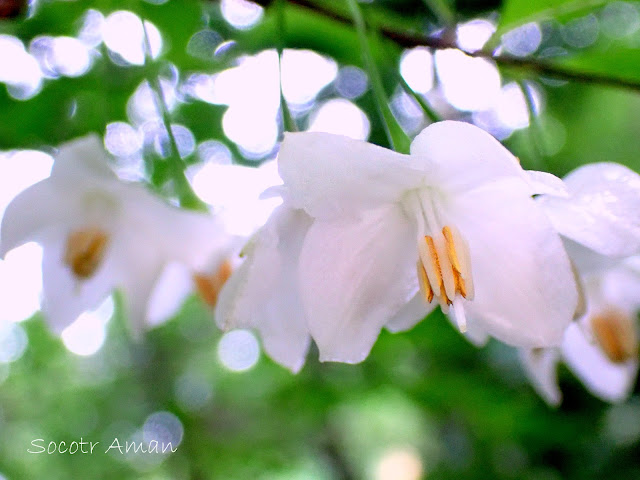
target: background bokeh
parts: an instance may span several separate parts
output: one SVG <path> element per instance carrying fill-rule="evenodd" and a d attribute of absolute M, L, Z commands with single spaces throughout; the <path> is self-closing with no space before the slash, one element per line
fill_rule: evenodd
<path fill-rule="evenodd" d="M 262 354 L 258 339 L 248 331 L 219 332 L 205 303 L 191 297 L 171 320 L 150 330 L 142 340 L 129 338 L 119 292 L 94 311 L 85 313 L 59 337 L 53 336 L 39 312 L 40 249 L 33 243 L 11 251 L 0 263 L 0 479 L 360 479 L 399 480 L 471 478 L 485 479 L 640 478 L 640 389 L 622 404 L 609 405 L 591 396 L 563 365 L 558 372 L 565 401 L 557 409 L 548 408 L 528 384 L 513 349 L 493 341 L 481 350 L 469 344 L 438 311 L 406 334 L 382 333 L 369 358 L 360 365 L 320 364 L 313 349 L 305 368 L 295 376 Z M 194 192 L 213 209 L 257 195 L 263 180 L 222 182 L 219 168 L 234 164 L 257 166 L 274 157 L 285 125 L 279 87 L 297 129 L 334 132 L 390 146 L 377 110 L 371 79 L 346 1 L 336 0 L 261 1 L 213 0 L 37 0 L 0 2 L 0 110 L 0 213 L 18 192 L 49 174 L 54 146 L 89 132 L 102 134 L 116 171 L 123 179 L 143 182 L 173 203 L 179 201 L 169 166 L 172 153 L 168 124 Z M 640 171 L 640 2 L 569 0 L 556 1 L 374 0 L 360 3 L 369 31 L 367 41 L 395 120 L 410 137 L 436 118 L 464 119 L 490 131 L 521 159 L 523 166 L 561 175 L 588 162 L 615 161 Z M 116 437 L 122 442 L 155 438 L 178 445 L 177 452 L 159 455 L 103 453 Z M 30 454 L 32 439 L 48 441 L 100 441 L 94 454 Z M 272 209 L 247 200 L 238 229 L 254 229 Z M 157 108 L 160 90 L 167 108 Z"/>

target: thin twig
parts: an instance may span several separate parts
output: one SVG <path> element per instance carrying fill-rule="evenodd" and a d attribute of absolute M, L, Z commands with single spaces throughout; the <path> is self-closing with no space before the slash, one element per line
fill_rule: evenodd
<path fill-rule="evenodd" d="M 206 206 L 199 198 L 192 189 L 184 173 L 186 166 L 179 152 L 179 148 L 171 126 L 171 121 L 170 114 L 159 77 L 156 73 L 147 77 L 157 107 L 160 113 L 169 141 L 171 149 L 171 153 L 168 158 L 171 169 L 172 179 L 174 180 L 179 202 L 182 207 L 198 210 L 207 210 Z M 146 27 L 143 20 L 144 45 L 145 53 L 145 63 L 152 58 L 150 42 Z"/>
<path fill-rule="evenodd" d="M 532 88 L 522 80 L 518 79 L 516 82 L 524 97 L 528 113 L 529 125 L 528 134 L 531 141 L 532 147 L 536 162 L 540 168 L 544 168 L 546 152 L 546 146 L 544 140 L 544 134 L 536 106 Z"/>
<path fill-rule="evenodd" d="M 490 51 L 481 50 L 473 52 L 466 51 L 460 47 L 453 41 L 435 36 L 427 36 L 419 33 L 403 32 L 393 29 L 388 26 L 380 25 L 379 30 L 382 35 L 404 48 L 411 48 L 419 46 L 425 46 L 436 50 L 449 49 L 456 49 L 462 51 L 470 56 L 488 59 L 503 67 L 513 68 L 526 72 L 538 75 L 596 85 L 607 86 L 640 92 L 640 82 L 603 74 L 581 71 L 561 66 L 551 62 L 533 58 L 523 58 L 503 54 L 495 55 Z M 285 0 L 289 3 L 309 9 L 326 17 L 345 23 L 351 23 L 351 19 L 339 12 L 318 4 L 311 0 Z M 270 5 L 273 0 L 253 0 L 254 2 L 266 7 Z"/>
<path fill-rule="evenodd" d="M 298 131 L 297 126 L 288 106 L 287 102 L 284 96 L 282 86 L 282 63 L 285 44 L 286 20 L 284 8 L 285 0 L 277 0 L 277 18 L 279 35 L 278 42 L 278 48 L 279 86 L 280 104 L 284 131 L 293 132 Z"/>
<path fill-rule="evenodd" d="M 425 5 L 438 19 L 441 23 L 447 27 L 455 26 L 455 13 L 450 7 L 445 0 L 423 0 Z"/>
<path fill-rule="evenodd" d="M 411 87 L 406 81 L 402 75 L 398 74 L 398 79 L 400 84 L 408 95 L 412 97 L 416 101 L 423 111 L 425 115 L 430 121 L 435 122 L 441 121 L 442 119 L 438 113 L 433 109 L 421 95 L 414 91 Z"/>
<path fill-rule="evenodd" d="M 385 130 L 390 145 L 393 149 L 402 153 L 408 153 L 410 142 L 408 136 L 397 122 L 390 109 L 378 70 L 371 51 L 367 35 L 365 22 L 356 0 L 346 0 L 352 15 L 352 19 L 355 26 L 365 67 L 369 76 L 370 81 L 375 104 L 382 124 Z"/>

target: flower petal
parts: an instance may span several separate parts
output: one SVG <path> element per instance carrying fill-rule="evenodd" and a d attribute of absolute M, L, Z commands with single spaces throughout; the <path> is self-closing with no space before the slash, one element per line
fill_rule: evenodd
<path fill-rule="evenodd" d="M 580 167 L 565 177 L 564 181 L 570 191 L 570 197 L 566 199 L 544 196 L 539 199 L 548 216 L 559 233 L 604 255 L 615 256 L 624 256 L 637 253 L 640 249 L 640 176 L 623 165 L 611 163 L 598 163 Z"/>
<path fill-rule="evenodd" d="M 109 246 L 105 255 L 104 262 L 91 278 L 84 280 L 78 280 L 61 260 L 64 256 L 64 251 L 66 240 L 66 233 L 50 232 L 43 241 L 43 260 L 42 269 L 43 293 L 42 310 L 49 325 L 55 333 L 60 333 L 69 325 L 75 321 L 78 316 L 87 310 L 96 308 L 114 289 L 113 266 L 113 256 Z"/>
<path fill-rule="evenodd" d="M 518 351 L 521 363 L 529 380 L 536 391 L 550 406 L 558 406 L 562 400 L 562 395 L 558 386 L 557 375 L 557 367 L 561 353 L 555 348 L 547 349 L 519 349 Z"/>
<path fill-rule="evenodd" d="M 317 132 L 288 133 L 282 143 L 278 159 L 280 174 L 287 188 L 287 198 L 295 208 L 302 208 L 310 215 L 320 219 L 329 220 L 339 217 L 358 217 L 363 209 L 374 208 L 399 199 L 405 190 L 418 184 L 424 173 L 414 169 L 408 157 L 366 142 L 351 139 L 343 136 Z"/>
<path fill-rule="evenodd" d="M 192 272 L 187 269 L 185 265 L 175 262 L 170 262 L 165 267 L 156 282 L 147 307 L 147 324 L 150 326 L 156 326 L 164 323 L 176 315 L 186 299 L 193 291 L 193 286 Z"/>
<path fill-rule="evenodd" d="M 113 181 L 117 178 L 109 166 L 109 157 L 106 152 L 101 137 L 95 134 L 88 135 L 71 141 L 61 145 L 58 152 L 55 157 L 51 175 L 56 181 L 60 181 L 71 184 L 80 180 L 84 181 L 89 180 L 93 182 L 101 180 Z"/>
<path fill-rule="evenodd" d="M 539 347 L 559 345 L 565 328 L 571 321 L 577 305 L 577 290 L 573 273 L 561 240 L 536 202 L 523 191 L 523 181 L 505 180 L 450 199 L 446 207 L 446 218 L 456 226 L 467 240 L 469 245 L 475 296 L 472 301 L 465 302 L 465 308 L 472 319 L 476 319 L 489 334 L 507 343 L 518 346 Z"/>
<path fill-rule="evenodd" d="M 255 328 L 260 334 L 265 351 L 277 362 L 296 373 L 303 366 L 310 342 L 309 334 L 307 328 L 297 286 L 297 273 L 298 257 L 304 237 L 312 220 L 303 212 L 284 205 L 276 209 L 264 227 L 250 241 L 249 252 L 244 262 L 233 274 L 221 291 L 215 311 L 216 322 L 224 329 L 245 328 Z"/>
<path fill-rule="evenodd" d="M 299 276 L 302 301 L 312 337 L 319 347 L 321 361 L 336 361 L 356 363 L 366 358 L 381 329 L 411 298 L 417 289 L 417 279 L 415 269 L 417 254 L 414 228 L 404 215 L 399 206 L 392 205 L 387 207 L 363 212 L 362 218 L 356 222 L 324 222 L 316 220 L 309 230 L 300 255 Z"/>
<path fill-rule="evenodd" d="M 525 171 L 528 181 L 532 188 L 532 194 L 543 194 L 552 195 L 565 198 L 569 197 L 569 193 L 567 187 L 561 179 L 552 174 L 546 172 L 526 170 L 528 171 Z"/>
<path fill-rule="evenodd" d="M 122 289 L 125 298 L 126 312 L 131 333 L 135 336 L 141 335 L 148 323 L 148 311 L 151 297 L 158 281 L 168 262 L 164 252 L 154 243 L 162 240 L 152 237 L 153 231 L 139 228 L 132 229 L 126 218 L 122 218 L 120 227 L 113 233 L 112 244 L 113 266 L 110 273 L 113 277 L 118 288 Z"/>
<path fill-rule="evenodd" d="M 63 195 L 49 180 L 43 180 L 26 189 L 15 197 L 7 207 L 2 218 L 2 225 L 0 231 L 0 256 L 4 257 L 8 251 L 24 243 L 31 241 L 41 242 L 48 228 L 55 225 L 68 224 L 79 216 L 79 209 L 71 197 Z"/>
<path fill-rule="evenodd" d="M 526 179 L 526 174 L 515 157 L 491 135 L 478 127 L 467 123 L 454 121 L 445 121 L 432 124 L 423 130 L 414 140 L 411 145 L 411 156 L 414 167 L 429 173 L 428 181 L 432 186 L 452 192 L 465 192 L 504 177 L 518 177 Z"/>
<path fill-rule="evenodd" d="M 620 309 L 628 312 L 635 317 L 636 313 L 640 310 L 640 256 L 634 256 L 624 260 L 604 274 L 601 284 L 602 293 L 606 301 Z"/>
<path fill-rule="evenodd" d="M 578 324 L 573 323 L 567 330 L 562 346 L 562 355 L 568 366 L 592 393 L 605 401 L 616 402 L 624 400 L 629 394 L 635 383 L 638 371 L 638 363 L 637 359 L 619 365 L 610 362 L 597 346 L 589 342 Z"/>
<path fill-rule="evenodd" d="M 386 329 L 393 333 L 399 332 L 411 329 L 433 311 L 437 305 L 437 302 L 426 303 L 422 292 L 418 291 L 385 325 Z"/>
<path fill-rule="evenodd" d="M 466 340 L 475 346 L 480 348 L 484 346 L 488 343 L 490 336 L 483 327 L 481 322 L 471 318 L 467 318 L 466 331 L 462 333 Z M 459 328 L 458 322 L 450 308 L 449 314 L 445 315 L 455 329 Z"/>
<path fill-rule="evenodd" d="M 172 206 L 139 184 L 124 184 L 118 200 L 127 207 L 120 221 L 123 230 L 131 229 L 132 224 L 136 226 L 136 230 L 145 231 L 148 238 L 153 239 L 155 249 L 167 258 L 184 264 L 194 270 L 205 269 L 213 255 L 218 258 L 227 254 L 238 244 L 238 238 L 227 234 L 219 218 L 210 214 L 190 211 Z"/>

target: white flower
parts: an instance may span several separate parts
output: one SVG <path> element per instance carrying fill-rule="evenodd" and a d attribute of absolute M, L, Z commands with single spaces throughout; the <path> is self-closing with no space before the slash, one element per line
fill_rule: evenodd
<path fill-rule="evenodd" d="M 558 387 L 556 372 L 558 361 L 564 360 L 590 391 L 604 400 L 615 402 L 626 398 L 634 384 L 638 370 L 638 354 L 637 313 L 640 308 L 640 256 L 630 256 L 640 251 L 640 176 L 621 164 L 599 163 L 581 167 L 572 172 L 564 179 L 569 193 L 568 197 L 541 196 L 538 200 L 559 232 L 566 237 L 565 243 L 583 288 L 583 306 L 576 322 L 568 327 L 560 349 L 522 350 L 521 357 L 527 373 L 537 391 L 552 406 L 561 402 L 561 393 Z"/>
<path fill-rule="evenodd" d="M 589 263 L 594 261 L 593 252 L 609 257 L 623 257 L 637 253 L 640 249 L 640 176 L 625 166 L 614 163 L 596 163 L 582 166 L 573 171 L 563 179 L 569 193 L 568 197 L 545 195 L 538 199 L 557 231 L 566 238 L 578 243 L 592 251 L 587 253 Z"/>
<path fill-rule="evenodd" d="M 43 246 L 43 310 L 54 331 L 60 332 L 86 310 L 95 308 L 117 287 L 124 291 L 127 310 L 134 333 L 140 331 L 147 317 L 147 305 L 157 280 L 166 265 L 172 262 L 182 263 L 197 271 L 204 261 L 227 242 L 220 228 L 210 216 L 171 207 L 150 193 L 141 185 L 120 181 L 111 170 L 99 137 L 93 135 L 62 145 L 56 158 L 50 177 L 30 187 L 17 196 L 7 208 L 2 221 L 0 255 L 4 256 L 10 249 L 30 241 L 36 241 Z"/>
<path fill-rule="evenodd" d="M 191 173 L 194 191 L 202 200 L 206 201 L 226 234 L 218 235 L 218 242 L 210 257 L 195 271 L 187 265 L 183 265 L 174 262 L 165 269 L 153 296 L 152 303 L 154 308 L 149 313 L 149 322 L 155 324 L 167 318 L 167 311 L 174 313 L 194 289 L 204 304 L 212 309 L 216 306 L 220 292 L 233 271 L 237 268 L 241 261 L 238 255 L 247 238 L 258 230 L 281 200 L 273 196 L 264 199 L 261 195 L 266 190 L 283 183 L 278 174 L 275 160 L 269 160 L 256 168 L 227 163 L 209 162 L 197 168 L 196 172 Z"/>
<path fill-rule="evenodd" d="M 231 277 L 222 290 L 215 311 L 215 318 L 220 327 L 226 329 L 243 327 L 256 329 L 260 334 L 265 351 L 277 362 L 296 372 L 303 366 L 310 341 L 309 334 L 302 307 L 297 283 L 298 271 L 298 258 L 305 234 L 312 222 L 311 218 L 301 210 L 294 210 L 283 204 L 274 211 L 266 225 L 253 236 L 243 251 L 244 261 Z"/>
<path fill-rule="evenodd" d="M 640 257 L 636 256 L 599 273 L 592 273 L 584 277 L 587 312 L 577 321 L 570 325 L 567 329 L 560 349 L 520 350 L 521 360 L 533 385 L 544 400 L 551 405 L 558 405 L 562 398 L 557 379 L 557 364 L 562 360 L 593 394 L 606 401 L 613 402 L 624 400 L 633 388 L 638 374 L 638 348 L 637 313 L 640 308 Z"/>
<path fill-rule="evenodd" d="M 278 338 L 279 343 L 301 352 L 307 331 L 318 345 L 321 360 L 358 362 L 366 358 L 383 325 L 393 330 L 411 327 L 438 304 L 451 313 L 462 331 L 466 329 L 467 318 L 481 330 L 511 344 L 538 347 L 558 344 L 576 308 L 577 294 L 573 274 L 561 240 L 531 195 L 562 188 L 560 180 L 546 174 L 526 175 L 515 158 L 487 133 L 471 125 L 457 122 L 442 122 L 426 128 L 412 143 L 411 155 L 403 155 L 366 143 L 335 135 L 319 133 L 288 134 L 281 147 L 279 163 L 284 202 L 257 236 L 242 274 L 231 280 L 232 289 L 218 311 L 218 321 L 225 326 L 253 326 Z M 265 315 L 264 300 L 279 308 L 285 303 L 287 313 Z"/>

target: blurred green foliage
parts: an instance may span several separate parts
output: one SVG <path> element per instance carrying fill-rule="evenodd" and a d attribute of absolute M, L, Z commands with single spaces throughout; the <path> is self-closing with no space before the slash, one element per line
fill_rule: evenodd
<path fill-rule="evenodd" d="M 410 447 L 422 457 L 428 478 L 608 478 L 638 478 L 638 438 L 627 439 L 612 420 L 616 410 L 589 396 L 567 371 L 560 371 L 565 400 L 560 410 L 551 410 L 540 401 L 522 377 L 513 351 L 495 342 L 480 351 L 466 342 L 439 313 L 433 315 L 409 333 L 381 336 L 368 360 L 360 365 L 320 364 L 312 357 L 301 373 L 295 376 L 264 358 L 248 373 L 228 372 L 216 357 L 216 343 L 220 336 L 204 307 L 195 300 L 187 303 L 178 316 L 161 328 L 151 331 L 143 343 L 134 343 L 127 337 L 123 319 L 118 315 L 111 321 L 106 347 L 93 356 L 85 358 L 69 353 L 48 331 L 38 316 L 25 323 L 30 345 L 23 358 L 11 365 L 10 375 L 0 390 L 2 436 L 0 440 L 0 471 L 8 478 L 123 478 L 281 479 L 306 478 L 371 478 L 378 461 L 387 450 Z M 184 426 L 184 438 L 176 452 L 157 465 L 116 453 L 103 454 L 116 436 L 123 443 L 155 411 L 168 411 L 178 416 Z M 27 454 L 32 439 L 77 441 L 101 441 L 93 454 Z M 209 389 L 206 401 L 193 406 L 181 395 L 185 377 L 201 379 Z M 638 415 L 638 401 L 634 400 L 631 419 Z"/>

